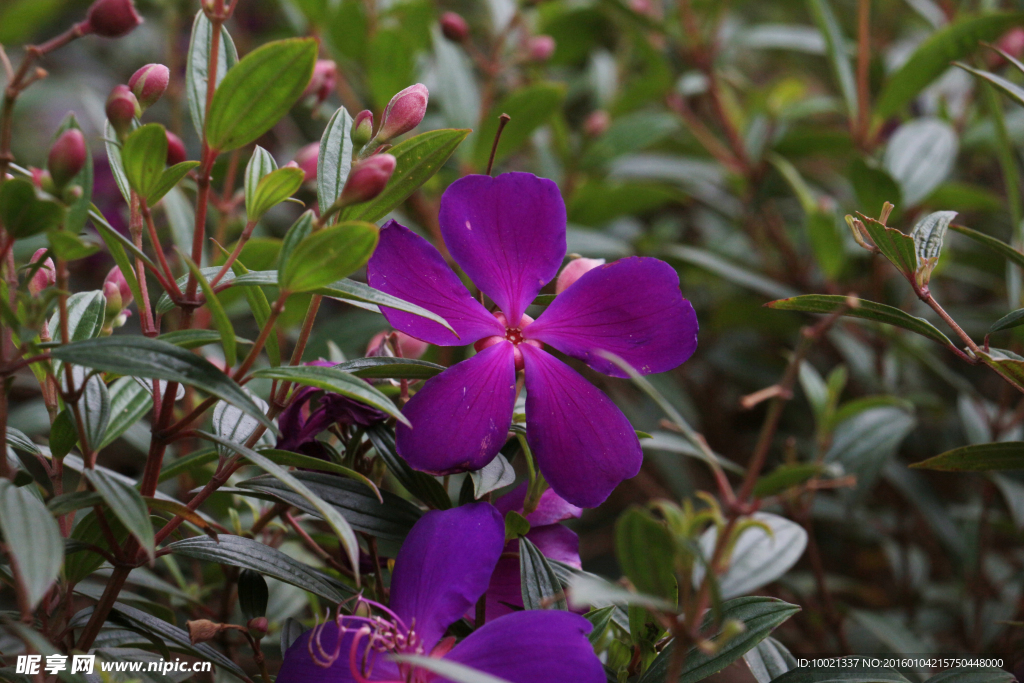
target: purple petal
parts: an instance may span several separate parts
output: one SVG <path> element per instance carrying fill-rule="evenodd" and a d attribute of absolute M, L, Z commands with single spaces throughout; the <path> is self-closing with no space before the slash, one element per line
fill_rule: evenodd
<path fill-rule="evenodd" d="M 692 305 L 681 296 L 678 273 L 666 263 L 655 258 L 631 257 L 592 269 L 561 294 L 536 321 L 524 329 L 524 337 L 544 342 L 606 374 L 619 377 L 627 376 L 621 369 L 595 352 L 602 350 L 609 351 L 621 357 L 642 374 L 663 372 L 679 366 L 692 355 L 697 345 L 698 324 Z"/>
<path fill-rule="evenodd" d="M 398 425 L 396 443 L 398 451 L 414 469 L 436 474 L 443 474 L 480 469 L 492 460 L 505 442 L 512 418 L 515 398 L 515 373 L 512 343 L 504 341 L 482 351 L 468 360 L 456 364 L 430 380 L 415 394 L 403 410 L 413 428 Z"/>
<path fill-rule="evenodd" d="M 638 473 L 643 460 L 638 438 L 630 423 L 610 399 L 566 365 L 546 352 L 523 343 L 520 347 L 525 359 L 526 410 L 528 442 L 537 460 L 539 468 L 554 491 L 568 502 L 588 509 L 601 504 L 618 484 Z"/>
<path fill-rule="evenodd" d="M 520 567 L 518 552 L 518 539 L 508 543 L 493 573 L 487 591 L 486 620 L 490 621 L 523 608 Z M 527 535 L 528 539 L 534 543 L 545 557 L 565 563 L 577 568 L 581 568 L 578 536 L 570 530 L 558 524 L 534 527 Z"/>
<path fill-rule="evenodd" d="M 347 630 L 339 644 L 339 630 L 336 623 L 328 622 L 317 632 L 321 648 L 328 653 L 333 654 L 337 651 L 337 657 L 329 667 L 323 667 L 315 662 L 310 652 L 310 639 L 314 634 L 314 630 L 306 631 L 288 648 L 276 680 L 277 683 L 320 683 L 327 681 L 334 683 L 356 683 L 357 679 L 353 675 L 351 669 L 351 648 L 353 637 L 353 630 Z M 374 678 L 395 680 L 399 678 L 398 667 L 386 658 L 371 650 L 366 664 L 372 664 Z M 353 620 L 345 625 L 355 629 L 361 625 L 361 621 Z M 365 639 L 357 650 L 359 658 L 364 654 L 366 643 Z M 321 661 L 325 658 L 314 644 L 313 650 Z"/>
<path fill-rule="evenodd" d="M 573 518 L 579 518 L 582 513 L 582 509 L 569 503 L 556 494 L 553 490 L 547 489 L 543 493 L 535 511 L 526 516 L 527 521 L 534 527 L 549 525 Z M 511 511 L 522 513 L 525 500 L 528 490 L 529 482 L 525 482 L 493 503 L 495 507 L 504 515 Z"/>
<path fill-rule="evenodd" d="M 566 252 L 566 209 L 556 184 L 528 173 L 507 173 L 495 177 L 472 175 L 458 180 L 446 190 L 441 200 L 439 220 L 445 242 L 454 259 L 479 288 L 493 300 L 506 315 L 510 325 L 515 326 L 540 289 L 556 275 Z"/>
<path fill-rule="evenodd" d="M 368 280 L 372 287 L 427 309 L 443 317 L 458 332 L 458 337 L 439 323 L 419 316 L 385 307 L 380 308 L 392 327 L 423 341 L 444 346 L 467 345 L 489 335 L 504 335 L 505 329 L 478 301 L 474 299 L 437 250 L 424 239 L 391 219 L 380 231 L 379 243 L 367 266 Z"/>
<path fill-rule="evenodd" d="M 415 524 L 404 542 L 396 560 L 391 583 L 391 609 L 423 639 L 425 651 L 429 652 L 439 640 L 449 625 L 462 617 L 484 594 L 504 544 L 504 522 L 497 510 L 488 503 L 476 503 L 448 510 L 428 512 Z"/>
<path fill-rule="evenodd" d="M 540 551 L 546 558 L 570 565 L 578 569 L 582 568 L 579 552 L 579 540 L 577 534 L 559 523 L 532 528 L 526 537 L 535 544 Z"/>
<path fill-rule="evenodd" d="M 460 643 L 448 654 L 446 658 L 515 683 L 537 683 L 543 681 L 556 681 L 560 683 L 605 683 L 607 679 L 602 665 L 595 654 L 587 636 L 592 629 L 590 622 L 578 615 L 566 611 L 545 610 L 516 612 L 487 623 Z"/>

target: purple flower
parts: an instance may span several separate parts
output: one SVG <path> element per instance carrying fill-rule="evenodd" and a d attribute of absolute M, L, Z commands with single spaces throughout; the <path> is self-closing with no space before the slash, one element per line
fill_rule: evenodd
<path fill-rule="evenodd" d="M 354 400 L 338 394 L 326 393 L 320 398 L 319 407 L 306 415 L 308 403 L 319 390 L 314 387 L 305 387 L 300 389 L 287 408 L 279 416 L 279 426 L 281 434 L 276 448 L 323 459 L 330 459 L 328 450 L 315 438 L 333 424 L 368 426 L 387 420 L 387 415 L 381 411 Z M 332 367 L 336 364 L 326 361 L 313 361 L 305 364 L 323 367 Z"/>
<path fill-rule="evenodd" d="M 542 287 L 556 275 L 566 253 L 566 209 L 555 183 L 526 173 L 508 173 L 496 177 L 468 176 L 452 184 L 442 197 L 439 219 L 444 240 L 454 260 L 501 311 L 493 314 L 472 296 L 433 246 L 393 220 L 385 225 L 367 271 L 371 286 L 440 314 L 455 328 L 457 336 L 434 321 L 391 309 L 382 308 L 392 327 L 429 343 L 450 346 L 476 343 L 479 353 L 426 382 L 403 410 L 414 428 L 397 427 L 397 450 L 414 468 L 436 474 L 478 470 L 491 461 L 506 441 L 516 398 L 516 369 L 524 369 L 528 442 L 544 477 L 557 494 L 574 505 L 594 508 L 623 480 L 636 475 L 643 460 L 639 441 L 629 421 L 607 397 L 560 360 L 541 349 L 547 344 L 605 374 L 621 377 L 626 374 L 598 352 L 611 351 L 644 374 L 668 371 L 688 359 L 696 348 L 697 322 L 692 306 L 681 296 L 677 272 L 667 264 L 654 258 L 631 257 L 594 268 L 561 293 L 536 321 L 523 314 Z"/>
<path fill-rule="evenodd" d="M 570 612 L 550 610 L 516 612 L 491 621 L 453 647 L 453 638 L 441 638 L 449 625 L 461 618 L 483 594 L 504 546 L 504 524 L 498 511 L 488 503 L 478 503 L 449 510 L 428 512 L 414 526 L 398 554 L 392 578 L 390 608 L 363 601 L 383 615 L 368 617 L 343 615 L 301 636 L 287 651 L 276 683 L 366 683 L 371 681 L 394 683 L 440 683 L 446 680 L 427 671 L 391 661 L 389 655 L 398 654 L 440 657 L 516 683 L 555 681 L 562 683 L 605 683 L 605 673 L 586 636 L 592 628 L 587 620 Z"/>
<path fill-rule="evenodd" d="M 565 520 L 580 517 L 582 510 L 559 497 L 553 490 L 547 489 L 542 495 L 536 509 L 525 517 L 532 527 L 525 537 L 533 542 L 544 556 L 580 569 L 579 540 L 576 533 L 558 523 Z M 519 555 L 519 540 L 511 540 L 506 545 L 493 574 L 486 593 L 486 619 L 491 620 L 523 609 Z M 494 504 L 503 517 L 511 510 L 522 514 L 529 483 L 524 483 L 499 499 Z"/>

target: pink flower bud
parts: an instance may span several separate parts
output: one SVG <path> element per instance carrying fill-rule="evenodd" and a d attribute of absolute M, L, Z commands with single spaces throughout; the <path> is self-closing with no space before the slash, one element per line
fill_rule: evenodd
<path fill-rule="evenodd" d="M 396 164 L 396 158 L 389 154 L 377 154 L 359 162 L 354 165 L 346 182 L 339 199 L 340 203 L 345 206 L 369 201 L 381 193 L 394 171 Z"/>
<path fill-rule="evenodd" d="M 391 332 L 384 332 L 382 331 L 373 336 L 367 346 L 366 352 L 366 356 L 370 357 L 382 355 L 381 350 L 384 340 L 390 335 L 395 335 L 398 344 L 398 348 L 403 358 L 419 359 L 423 356 L 428 347 L 427 343 L 399 331 Z"/>
<path fill-rule="evenodd" d="M 40 292 L 56 283 L 56 273 L 54 264 L 51 258 L 46 258 L 45 260 L 28 281 L 27 286 L 29 291 L 32 296 L 37 296 Z M 44 248 L 40 248 L 34 253 L 31 259 L 30 263 L 37 263 L 48 250 Z"/>
<path fill-rule="evenodd" d="M 584 130 L 587 135 L 591 137 L 599 137 L 605 133 L 609 127 L 611 122 L 611 118 L 607 111 L 603 110 L 598 110 L 591 113 L 586 119 L 584 123 Z"/>
<path fill-rule="evenodd" d="M 142 109 L 146 109 L 158 101 L 167 89 L 169 81 L 169 68 L 163 65 L 154 63 L 146 65 L 135 72 L 128 82 L 128 86 L 136 97 Z"/>
<path fill-rule="evenodd" d="M 172 166 L 187 160 L 187 153 L 183 141 L 177 136 L 169 131 L 165 131 L 167 140 L 167 151 L 166 162 L 168 166 Z"/>
<path fill-rule="evenodd" d="M 109 306 L 110 298 L 107 294 L 109 287 L 116 289 L 121 308 L 126 307 L 132 303 L 133 299 L 133 295 L 127 282 L 119 267 L 115 266 L 109 272 L 104 281 L 104 295 L 107 297 Z"/>
<path fill-rule="evenodd" d="M 32 182 L 36 188 L 52 193 L 55 189 L 52 179 L 48 171 L 39 168 L 31 167 L 31 176 Z"/>
<path fill-rule="evenodd" d="M 122 84 L 114 87 L 106 103 L 106 116 L 119 136 L 124 136 L 131 132 L 132 123 L 138 111 L 138 101 L 128 86 Z"/>
<path fill-rule="evenodd" d="M 468 24 L 462 16 L 454 12 L 445 12 L 440 19 L 440 24 L 443 35 L 450 40 L 456 42 L 461 42 L 467 39 L 469 35 L 469 28 Z"/>
<path fill-rule="evenodd" d="M 268 620 L 265 616 L 261 616 L 248 620 L 247 627 L 249 633 L 253 638 L 259 640 L 267 635 L 269 628 Z"/>
<path fill-rule="evenodd" d="M 582 276 L 591 270 L 597 267 L 605 264 L 605 259 L 600 259 L 578 258 L 571 261 L 563 268 L 556 281 L 555 290 L 556 294 L 560 294 L 566 290 Z"/>
<path fill-rule="evenodd" d="M 120 291 L 116 283 L 110 282 L 105 282 L 103 286 L 103 294 L 106 301 L 106 316 L 111 319 L 121 312 L 124 307 Z"/>
<path fill-rule="evenodd" d="M 1020 58 L 1024 53 L 1024 29 L 1017 27 L 1011 29 L 1002 35 L 996 43 L 995 47 L 1015 58 Z M 999 68 L 1005 64 L 1006 60 L 1002 55 L 995 51 L 991 51 L 986 55 L 988 64 L 991 69 Z"/>
<path fill-rule="evenodd" d="M 142 19 L 136 11 L 133 0 L 94 0 L 87 13 L 86 19 L 81 26 L 84 33 L 93 33 L 102 37 L 117 38 L 125 35 L 142 23 Z"/>
<path fill-rule="evenodd" d="M 373 131 L 373 113 L 369 110 L 363 110 L 357 114 L 354 120 L 351 135 L 351 141 L 360 148 L 372 139 Z"/>
<path fill-rule="evenodd" d="M 416 84 L 403 90 L 395 95 L 388 104 L 383 114 L 381 127 L 377 134 L 377 140 L 383 143 L 411 130 L 421 122 L 425 114 L 429 96 L 429 92 L 424 84 Z"/>
<path fill-rule="evenodd" d="M 324 102 L 334 90 L 337 80 L 337 67 L 335 62 L 331 60 L 318 60 L 315 65 L 313 75 L 309 84 L 303 94 L 303 98 L 311 95 L 315 96 L 317 104 Z"/>
<path fill-rule="evenodd" d="M 49 151 L 47 166 L 54 183 L 59 188 L 63 187 L 81 171 L 86 163 L 87 153 L 85 140 L 81 131 L 71 127 L 59 136 Z"/>
<path fill-rule="evenodd" d="M 527 54 L 530 60 L 536 62 L 544 62 L 551 58 L 555 51 L 556 45 L 554 38 L 548 35 L 538 35 L 530 38 L 527 42 Z"/>
<path fill-rule="evenodd" d="M 294 158 L 296 165 L 305 173 L 305 182 L 314 182 L 317 177 L 317 168 L 320 144 L 318 141 L 307 145 L 299 149 Z"/>

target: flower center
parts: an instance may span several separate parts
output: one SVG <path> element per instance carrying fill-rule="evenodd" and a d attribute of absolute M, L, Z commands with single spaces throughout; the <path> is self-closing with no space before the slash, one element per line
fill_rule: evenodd
<path fill-rule="evenodd" d="M 517 345 L 523 342 L 523 337 L 522 328 L 518 327 L 513 328 L 506 328 L 505 339 Z"/>
<path fill-rule="evenodd" d="M 483 338 L 473 345 L 478 353 L 489 347 L 502 342 L 511 342 L 513 347 L 516 371 L 524 370 L 524 362 L 522 353 L 519 347 L 523 344 L 531 345 L 542 349 L 542 343 L 524 338 L 524 329 L 535 321 L 529 316 L 523 315 L 517 326 L 510 325 L 505 315 L 499 311 L 493 315 L 505 329 L 504 335 L 495 335 Z"/>

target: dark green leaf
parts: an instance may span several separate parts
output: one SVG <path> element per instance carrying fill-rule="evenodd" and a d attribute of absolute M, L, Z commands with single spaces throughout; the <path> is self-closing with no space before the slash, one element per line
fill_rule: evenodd
<path fill-rule="evenodd" d="M 522 595 L 525 610 L 555 609 L 564 610 L 568 609 L 564 593 L 557 576 L 540 550 L 526 536 L 518 539 Z"/>
<path fill-rule="evenodd" d="M 193 349 L 212 344 L 221 342 L 221 336 L 220 332 L 216 330 L 200 329 L 183 329 L 165 333 L 160 335 L 157 339 L 185 349 Z"/>
<path fill-rule="evenodd" d="M 212 148 L 223 152 L 232 150 L 252 142 L 278 122 L 298 100 L 311 79 L 318 52 L 317 42 L 312 39 L 286 39 L 265 44 L 247 55 L 228 71 L 218 87 L 211 103 L 205 127 L 206 141 Z"/>
<path fill-rule="evenodd" d="M 64 208 L 55 202 L 37 198 L 33 183 L 22 178 L 8 180 L 0 186 L 0 220 L 8 234 L 17 239 L 25 238 L 58 227 L 64 217 Z"/>
<path fill-rule="evenodd" d="M 355 359 L 333 366 L 338 370 L 348 373 L 357 377 L 368 379 L 428 379 L 437 375 L 445 370 L 444 366 L 416 359 L 379 356 Z"/>
<path fill-rule="evenodd" d="M 379 306 L 385 306 L 389 308 L 414 314 L 437 322 L 454 333 L 453 329 L 445 319 L 431 311 L 388 294 L 357 281 L 349 279 L 341 279 L 316 290 L 317 293 L 374 311 L 380 312 Z"/>
<path fill-rule="evenodd" d="M 131 202 L 131 192 L 126 174 L 125 173 L 121 153 L 121 145 L 118 139 L 118 135 L 108 120 L 104 121 L 104 135 L 105 149 L 112 174 L 120 192 L 126 203 Z"/>
<path fill-rule="evenodd" d="M 18 488 L 6 479 L 0 479 L 0 527 L 9 557 L 16 563 L 29 607 L 33 611 L 60 573 L 64 555 L 63 539 L 56 522 L 41 500 L 27 488 Z"/>
<path fill-rule="evenodd" d="M 166 130 L 159 124 L 154 123 L 139 127 L 128 135 L 123 144 L 121 151 L 121 156 L 126 176 L 131 188 L 144 198 L 148 198 L 161 182 L 161 176 L 166 165 L 167 151 Z"/>
<path fill-rule="evenodd" d="M 73 261 L 85 258 L 99 251 L 99 247 L 94 241 L 85 239 L 76 234 L 64 231 L 51 231 L 46 235 L 53 255 L 67 261 Z"/>
<path fill-rule="evenodd" d="M 301 169 L 289 167 L 275 170 L 266 175 L 258 182 L 255 191 L 252 195 L 246 195 L 246 212 L 249 221 L 256 221 L 268 210 L 292 196 L 301 186 L 304 180 L 304 173 Z"/>
<path fill-rule="evenodd" d="M 427 474 L 413 470 L 397 452 L 394 433 L 383 425 L 377 425 L 367 429 L 367 435 L 378 454 L 385 462 L 390 471 L 404 488 L 430 507 L 436 509 L 449 509 L 452 503 L 447 492 L 435 478 Z"/>
<path fill-rule="evenodd" d="M 309 235 L 297 245 L 280 271 L 279 278 L 281 288 L 290 293 L 297 293 L 313 291 L 346 277 L 365 266 L 378 243 L 378 228 L 371 223 L 362 221 L 345 221 Z"/>
<path fill-rule="evenodd" d="M 864 224 L 872 240 L 886 258 L 899 270 L 906 275 L 911 275 L 917 270 L 917 260 L 915 246 L 913 238 L 894 228 L 887 227 L 875 221 L 869 220 Z"/>
<path fill-rule="evenodd" d="M 220 334 L 226 367 L 230 368 L 234 366 L 237 358 L 236 349 L 237 349 L 235 332 L 228 316 L 213 289 L 199 267 L 186 255 L 181 252 L 180 256 L 198 282 L 206 300 L 206 306 L 210 313 L 215 327 Z"/>
<path fill-rule="evenodd" d="M 76 372 L 76 387 L 83 387 L 81 397 L 78 402 L 85 434 L 91 451 L 98 451 L 104 440 L 111 414 L 111 400 L 108 389 L 100 377 L 96 375 L 90 377 L 82 384 L 84 372 Z"/>
<path fill-rule="evenodd" d="M 616 556 L 624 574 L 629 578 L 638 591 L 660 597 L 670 601 L 676 601 L 677 588 L 674 566 L 675 542 L 672 534 L 664 523 L 659 522 L 646 512 L 632 507 L 620 516 L 615 525 Z"/>
<path fill-rule="evenodd" d="M 238 584 L 238 596 L 239 604 L 243 617 L 247 622 L 252 619 L 266 615 L 269 598 L 269 590 L 266 582 L 261 574 L 250 569 L 244 569 L 239 573 Z"/>
<path fill-rule="evenodd" d="M 211 41 L 213 34 L 213 26 L 206 17 L 203 10 L 198 10 L 194 21 L 186 61 L 186 96 L 193 125 L 198 136 L 203 136 L 209 76 Z M 215 84 L 220 84 L 228 70 L 238 62 L 237 51 L 228 31 L 222 27 L 218 46 Z"/>
<path fill-rule="evenodd" d="M 794 669 L 774 679 L 772 683 L 908 683 L 908 679 L 895 670 L 879 668 L 868 668 L 859 666 L 855 662 L 846 664 L 839 663 L 837 667 L 820 668 L 802 667 Z"/>
<path fill-rule="evenodd" d="M 829 0 L 809 0 L 810 9 L 817 25 L 824 38 L 830 64 L 847 108 L 847 114 L 851 122 L 857 116 L 858 106 L 857 87 L 847 45 L 847 40 L 843 33 L 842 28 L 833 11 Z"/>
<path fill-rule="evenodd" d="M 378 501 L 382 501 L 381 494 L 376 485 L 366 476 L 349 468 L 333 462 L 314 457 L 279 449 L 263 449 L 260 453 L 279 465 L 293 467 L 304 470 L 311 470 L 337 474 L 353 479 L 362 483 L 377 497 Z"/>
<path fill-rule="evenodd" d="M 109 475 L 104 469 L 86 469 L 86 478 L 103 498 L 109 508 L 125 527 L 139 542 L 148 555 L 152 558 L 154 551 L 154 533 L 146 504 L 136 488 L 115 477 Z"/>
<path fill-rule="evenodd" d="M 341 106 L 331 117 L 321 137 L 317 167 L 317 191 L 318 201 L 321 211 L 325 211 L 333 205 L 340 195 L 352 167 L 353 146 L 351 135 L 353 120 L 345 108 Z"/>
<path fill-rule="evenodd" d="M 162 171 L 157 181 L 150 191 L 146 198 L 147 203 L 151 206 L 157 203 L 187 175 L 189 171 L 199 166 L 201 162 L 195 161 L 184 161 Z"/>
<path fill-rule="evenodd" d="M 86 549 L 69 555 L 65 563 L 64 574 L 67 581 L 72 584 L 77 583 L 91 574 L 105 562 L 104 557 L 90 549 Z M 90 512 L 77 523 L 72 531 L 71 540 L 84 544 L 95 546 L 109 553 L 115 552 L 108 547 L 107 541 L 95 512 Z M 127 538 L 128 533 L 116 517 L 108 515 L 107 519 L 114 537 L 120 545 Z"/>
<path fill-rule="evenodd" d="M 1018 266 L 1024 269 L 1024 255 L 1005 242 L 975 230 L 960 225 L 952 224 L 949 229 L 964 235 L 997 252 Z"/>
<path fill-rule="evenodd" d="M 42 453 L 37 445 L 33 442 L 21 431 L 13 427 L 8 426 L 6 430 L 7 444 L 11 447 L 30 454 L 41 455 Z"/>
<path fill-rule="evenodd" d="M 1024 309 L 1017 309 L 1001 318 L 990 327 L 986 334 L 989 335 L 996 332 L 1014 328 L 1024 324 Z"/>
<path fill-rule="evenodd" d="M 758 498 L 762 498 L 774 495 L 804 483 L 821 472 L 821 466 L 811 463 L 798 463 L 781 465 L 770 473 L 763 476 L 758 480 L 753 490 L 753 495 Z"/>
<path fill-rule="evenodd" d="M 66 408 L 57 415 L 52 425 L 49 440 L 49 444 L 52 457 L 56 459 L 64 458 L 76 444 L 78 436 L 74 420 L 70 408 Z"/>
<path fill-rule="evenodd" d="M 843 315 L 892 325 L 906 329 L 949 346 L 953 345 L 946 336 L 926 320 L 913 316 L 898 309 L 887 305 L 856 298 L 857 308 L 847 308 Z M 793 297 L 769 302 L 766 306 L 779 310 L 788 310 L 827 314 L 847 305 L 848 297 L 840 295 L 821 295 L 814 294 Z"/>
<path fill-rule="evenodd" d="M 477 165 L 482 168 L 487 164 L 495 135 L 497 131 L 499 114 L 505 113 L 511 117 L 503 132 L 495 156 L 495 163 L 520 149 L 528 140 L 532 132 L 552 118 L 559 110 L 565 98 L 566 90 L 564 84 L 551 82 L 540 82 L 511 92 L 494 107 L 486 117 L 476 137 L 474 159 Z"/>
<path fill-rule="evenodd" d="M 394 403 L 378 390 L 368 383 L 336 368 L 308 366 L 285 366 L 259 369 L 252 374 L 257 377 L 293 382 L 307 386 L 311 386 L 342 395 L 378 409 L 392 416 L 408 426 L 408 421 Z"/>
<path fill-rule="evenodd" d="M 89 508 L 103 503 L 104 499 L 100 494 L 93 491 L 75 491 L 54 497 L 47 504 L 47 508 L 53 516 L 58 516 L 63 515 L 80 509 Z"/>
<path fill-rule="evenodd" d="M 954 449 L 920 462 L 910 465 L 914 468 L 953 472 L 966 471 L 972 472 L 1002 470 L 1017 470 L 1024 469 L 1024 442 L 1016 441 L 1012 442 L 1000 442 L 970 445 Z"/>
<path fill-rule="evenodd" d="M 385 189 L 374 200 L 350 206 L 341 212 L 340 220 L 358 220 L 374 222 L 384 217 L 407 198 L 439 170 L 471 131 L 463 129 L 440 129 L 422 133 L 400 143 L 388 151 L 396 160 L 396 168 Z"/>

